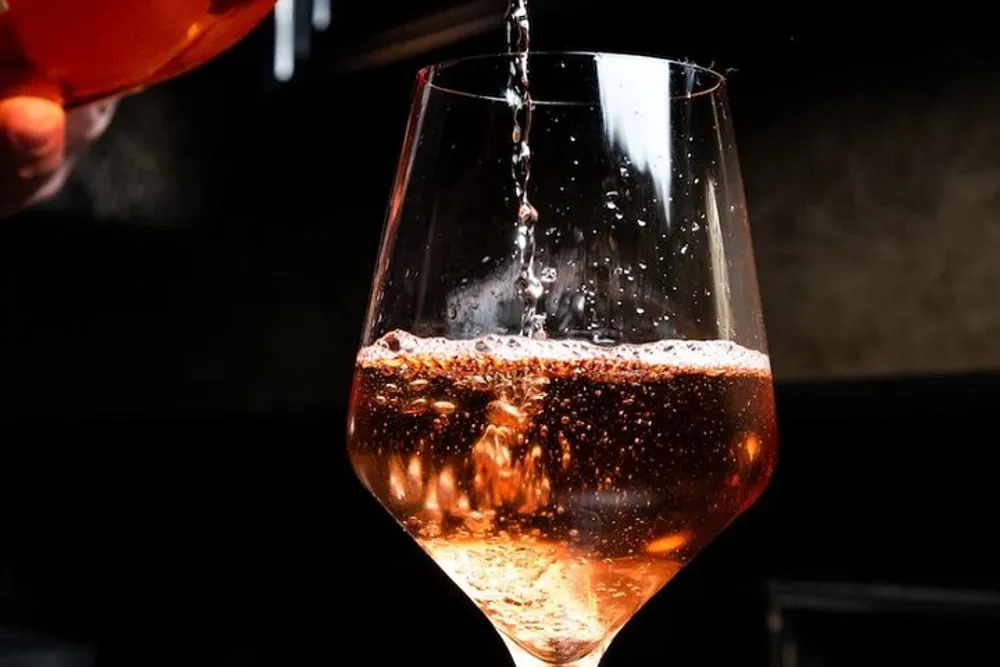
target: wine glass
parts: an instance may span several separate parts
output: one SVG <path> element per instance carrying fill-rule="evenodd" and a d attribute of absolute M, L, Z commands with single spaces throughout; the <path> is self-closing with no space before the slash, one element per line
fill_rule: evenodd
<path fill-rule="evenodd" d="M 0 99 L 20 95 L 46 97 L 69 109 L 108 97 L 133 91 L 181 74 L 210 60 L 240 40 L 265 17 L 274 4 L 274 0 L 173 0 L 158 2 L 130 0 L 0 0 Z"/>
<path fill-rule="evenodd" d="M 364 485 L 495 625 L 517 665 L 597 665 L 615 635 L 640 607 L 764 491 L 777 457 L 773 391 L 741 179 L 722 76 L 691 64 L 623 55 L 538 53 L 529 58 L 534 97 L 528 194 L 537 214 L 532 271 L 545 286 L 537 304 L 541 332 L 523 336 L 524 303 L 516 284 L 523 275 L 521 203 L 512 186 L 512 111 L 505 94 L 510 69 L 507 56 L 460 59 L 421 70 L 391 200 L 354 381 L 348 424 L 348 449 L 353 468 Z"/>

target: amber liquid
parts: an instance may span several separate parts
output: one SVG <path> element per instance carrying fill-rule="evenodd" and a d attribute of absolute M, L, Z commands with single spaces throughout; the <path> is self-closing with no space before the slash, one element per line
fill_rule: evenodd
<path fill-rule="evenodd" d="M 268 14 L 275 0 L 4 0 L 7 9 L 0 8 L 0 98 L 21 94 L 43 96 L 63 104 L 68 108 L 113 95 L 132 91 L 183 73 L 208 61 L 237 42 Z"/>
<path fill-rule="evenodd" d="M 766 486 L 776 459 L 773 389 L 767 356 L 726 342 L 671 342 L 604 348 L 585 343 L 495 337 L 472 341 L 421 339 L 397 331 L 360 352 L 358 359 L 349 424 L 349 454 L 359 478 L 437 563 L 462 588 L 508 638 L 542 661 L 557 664 L 576 662 L 610 640 L 631 616 L 733 519 L 752 504 Z"/>

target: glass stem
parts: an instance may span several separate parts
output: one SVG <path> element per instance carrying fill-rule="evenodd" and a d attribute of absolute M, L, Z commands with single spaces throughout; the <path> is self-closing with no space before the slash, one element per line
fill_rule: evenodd
<path fill-rule="evenodd" d="M 556 667 L 551 663 L 544 662 L 533 656 L 503 634 L 499 633 L 510 654 L 515 667 Z M 577 661 L 570 663 L 560 663 L 557 667 L 598 667 L 603 656 L 610 644 L 612 637 L 596 648 L 591 653 Z"/>

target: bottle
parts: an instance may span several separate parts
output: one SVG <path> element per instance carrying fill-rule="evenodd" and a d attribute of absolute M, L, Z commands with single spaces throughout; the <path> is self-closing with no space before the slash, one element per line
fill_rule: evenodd
<path fill-rule="evenodd" d="M 217 56 L 248 34 L 272 10 L 273 0 L 0 0 L 0 98 L 24 94 L 46 97 L 69 109 L 104 98 L 134 91 L 186 72 Z"/>

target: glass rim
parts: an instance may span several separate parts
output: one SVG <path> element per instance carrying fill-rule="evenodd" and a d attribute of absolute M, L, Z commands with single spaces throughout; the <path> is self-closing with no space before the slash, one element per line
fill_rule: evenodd
<path fill-rule="evenodd" d="M 679 68 L 701 73 L 710 79 L 708 83 L 697 90 L 683 95 L 671 96 L 670 100 L 689 100 L 718 93 L 724 86 L 727 80 L 726 76 L 710 67 L 701 66 L 694 63 L 653 56 L 620 52 L 578 51 L 532 51 L 529 57 L 529 67 L 532 58 L 574 57 L 587 57 L 596 60 L 600 58 L 612 58 L 633 61 L 656 62 L 669 68 Z M 508 53 L 488 53 L 444 60 L 422 67 L 417 76 L 419 82 L 436 91 L 472 99 L 507 104 L 507 99 L 502 95 L 481 94 L 440 85 L 434 82 L 433 73 L 479 61 L 493 61 L 510 58 Z M 595 102 L 590 102 L 554 99 L 542 97 L 531 99 L 534 106 L 592 106 Z"/>

